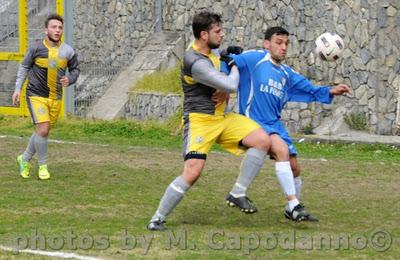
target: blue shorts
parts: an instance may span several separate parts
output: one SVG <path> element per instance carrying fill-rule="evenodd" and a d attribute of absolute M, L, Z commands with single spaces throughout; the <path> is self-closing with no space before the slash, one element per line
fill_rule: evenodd
<path fill-rule="evenodd" d="M 282 122 L 280 121 L 278 121 L 272 124 L 263 124 L 259 122 L 262 127 L 269 135 L 276 134 L 280 136 L 286 143 L 288 145 L 289 153 L 290 156 L 295 156 L 297 155 L 297 151 L 293 144 L 292 140 L 289 135 Z"/>

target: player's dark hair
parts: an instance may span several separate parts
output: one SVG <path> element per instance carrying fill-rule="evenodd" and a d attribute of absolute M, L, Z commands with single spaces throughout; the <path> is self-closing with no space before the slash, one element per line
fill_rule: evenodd
<path fill-rule="evenodd" d="M 279 35 L 285 35 L 289 36 L 289 32 L 285 29 L 281 27 L 277 26 L 275 27 L 271 27 L 266 30 L 264 39 L 270 41 L 272 37 L 274 34 Z"/>
<path fill-rule="evenodd" d="M 213 24 L 220 24 L 222 23 L 221 16 L 218 14 L 206 11 L 205 11 L 198 13 L 194 16 L 192 24 L 193 33 L 195 38 L 198 39 L 200 38 L 201 31 L 206 31 L 208 32 L 211 28 Z"/>
<path fill-rule="evenodd" d="M 63 17 L 59 16 L 61 15 L 55 14 L 51 14 L 46 18 L 45 23 L 45 28 L 49 27 L 48 26 L 49 21 L 52 20 L 57 20 L 61 22 L 63 24 L 64 22 Z"/>

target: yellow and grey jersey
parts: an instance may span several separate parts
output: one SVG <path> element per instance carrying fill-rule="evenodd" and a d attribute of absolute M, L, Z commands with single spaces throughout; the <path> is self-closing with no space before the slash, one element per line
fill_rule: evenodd
<path fill-rule="evenodd" d="M 239 83 L 239 73 L 236 67 L 233 68 L 228 76 L 220 71 L 220 65 L 219 54 L 217 50 L 212 51 L 208 56 L 199 52 L 193 43 L 184 56 L 181 74 L 182 85 L 184 94 L 184 113 L 202 113 L 214 115 L 223 115 L 225 110 L 226 102 L 216 107 L 216 103 L 212 100 L 212 96 L 215 91 L 219 90 L 230 93 L 236 91 Z"/>
<path fill-rule="evenodd" d="M 71 46 L 62 42 L 59 46 L 51 47 L 45 40 L 35 43 L 29 48 L 18 70 L 16 85 L 15 90 L 21 90 L 24 80 L 28 76 L 27 96 L 36 96 L 54 99 L 62 99 L 62 87 L 60 80 L 66 73 L 67 67 L 69 72 L 67 76 L 70 84 L 74 83 L 77 79 L 79 75 L 78 63 L 77 56 Z"/>

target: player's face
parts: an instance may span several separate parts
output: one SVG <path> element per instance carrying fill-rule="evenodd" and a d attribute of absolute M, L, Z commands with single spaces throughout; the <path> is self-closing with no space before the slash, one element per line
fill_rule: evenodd
<path fill-rule="evenodd" d="M 207 34 L 205 35 L 207 38 L 207 44 L 210 49 L 214 49 L 219 48 L 224 37 L 224 35 L 225 35 L 221 26 L 221 24 L 217 23 L 216 24 L 212 24 L 212 25 L 211 29 L 207 32 L 204 32 Z"/>
<path fill-rule="evenodd" d="M 289 44 L 289 40 L 287 35 L 278 35 L 274 34 L 271 38 L 271 40 L 265 40 L 264 45 L 265 49 L 267 49 L 270 53 L 273 60 L 279 63 L 283 61 L 286 58 L 288 46 Z"/>
<path fill-rule="evenodd" d="M 45 28 L 45 33 L 48 39 L 49 40 L 55 43 L 58 43 L 61 39 L 63 32 L 63 23 L 60 22 L 60 21 L 53 19 L 54 20 L 49 20 L 47 28 Z"/>

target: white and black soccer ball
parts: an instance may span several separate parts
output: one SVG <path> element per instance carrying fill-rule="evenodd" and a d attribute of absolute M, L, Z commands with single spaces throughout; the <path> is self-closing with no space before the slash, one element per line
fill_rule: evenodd
<path fill-rule="evenodd" d="M 344 49 L 344 41 L 338 34 L 327 32 L 322 34 L 315 40 L 316 47 L 315 48 L 315 52 L 322 60 L 327 61 L 334 61 L 338 59 L 342 56 Z"/>

